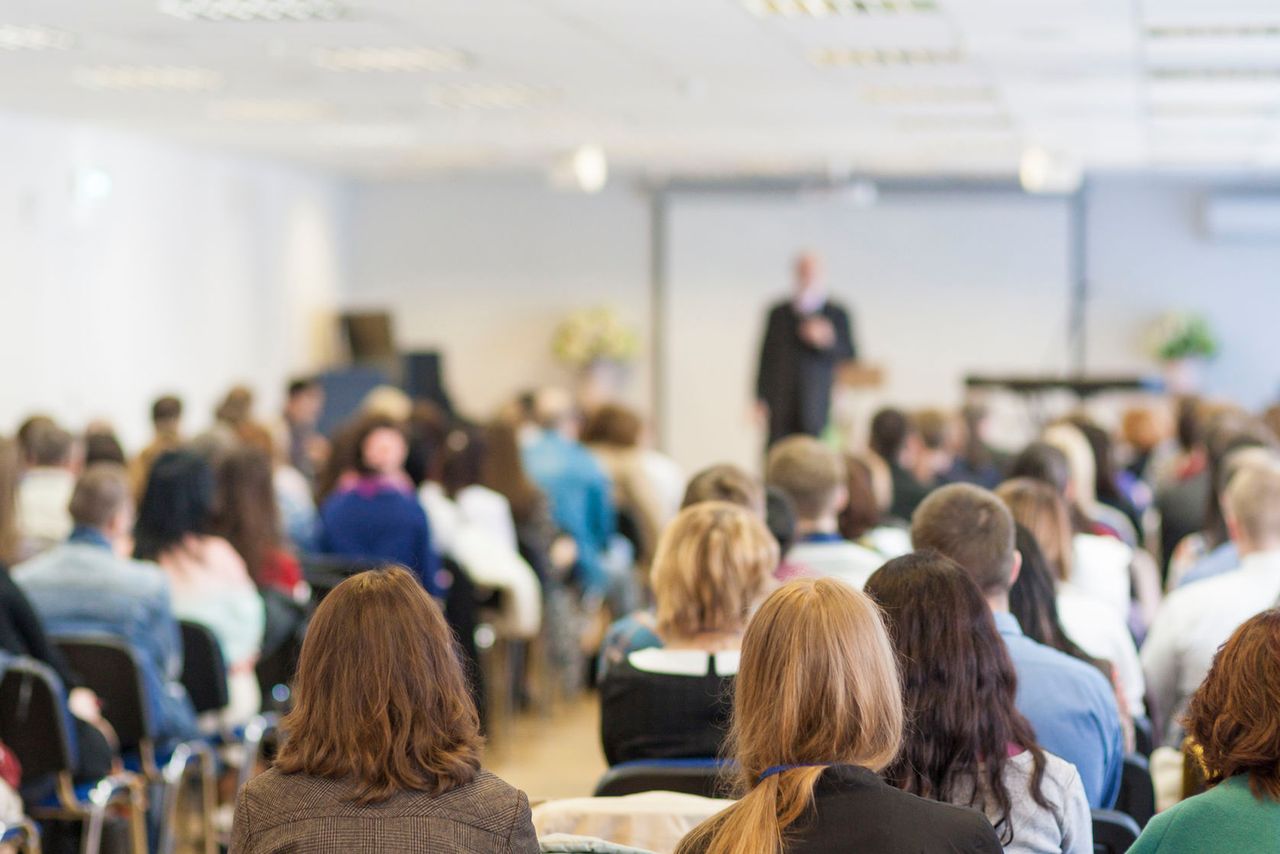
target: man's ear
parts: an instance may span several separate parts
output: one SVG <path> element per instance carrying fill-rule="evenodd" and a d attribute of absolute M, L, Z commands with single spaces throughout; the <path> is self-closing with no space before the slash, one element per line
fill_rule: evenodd
<path fill-rule="evenodd" d="M 1013 556 L 1013 562 L 1009 580 L 1010 589 L 1015 584 L 1020 574 L 1022 568 L 1023 558 L 1021 552 L 1015 549 Z"/>
<path fill-rule="evenodd" d="M 848 507 L 849 499 L 849 492 L 846 485 L 842 484 L 836 488 L 833 504 L 835 513 L 839 514 Z"/>
<path fill-rule="evenodd" d="M 1234 543 L 1239 544 L 1244 533 L 1237 520 L 1230 514 L 1224 512 L 1224 518 L 1229 538 Z"/>

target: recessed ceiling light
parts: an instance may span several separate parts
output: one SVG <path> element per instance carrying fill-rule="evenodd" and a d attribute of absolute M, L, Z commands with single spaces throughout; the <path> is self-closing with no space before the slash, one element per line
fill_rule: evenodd
<path fill-rule="evenodd" d="M 321 120 L 333 114 L 332 106 L 319 101 L 276 99 L 231 99 L 214 102 L 209 108 L 209 114 L 211 118 L 222 121 L 274 123 L 297 123 Z"/>
<path fill-rule="evenodd" d="M 452 85 L 432 86 L 427 93 L 427 102 L 433 106 L 462 109 L 512 109 L 530 106 L 552 100 L 554 96 L 553 90 L 521 84 L 466 83 Z"/>
<path fill-rule="evenodd" d="M 940 12 L 936 0 L 743 0 L 744 7 L 752 14 L 758 17 L 813 17 L 871 15 L 930 14 Z"/>
<path fill-rule="evenodd" d="M 1148 37 L 1154 39 L 1210 39 L 1233 38 L 1273 38 L 1280 37 L 1280 23 L 1264 23 L 1260 24 L 1226 24 L 1171 26 L 1149 26 L 1146 31 Z"/>
<path fill-rule="evenodd" d="M 70 32 L 39 26 L 0 25 L 0 50 L 14 51 L 19 50 L 67 50 L 75 44 L 75 38 Z"/>
<path fill-rule="evenodd" d="M 227 21 L 326 21 L 341 18 L 346 12 L 345 4 L 336 0 L 159 0 L 159 10 L 163 13 L 188 20 Z"/>
<path fill-rule="evenodd" d="M 820 66 L 829 67 L 874 67 L 897 66 L 924 66 L 958 64 L 965 58 L 960 49 L 945 49 L 939 50 L 924 48 L 831 48 L 818 50 L 810 54 L 811 61 Z"/>
<path fill-rule="evenodd" d="M 75 83 L 85 88 L 103 90 L 206 91 L 217 89 L 222 85 L 223 79 L 220 73 L 211 69 L 177 66 L 98 66 L 77 69 L 74 74 Z"/>
<path fill-rule="evenodd" d="M 314 54 L 314 61 L 316 65 L 327 70 L 346 72 L 420 72 L 457 70 L 468 65 L 468 56 L 459 50 L 421 47 L 340 47 L 317 49 Z"/>

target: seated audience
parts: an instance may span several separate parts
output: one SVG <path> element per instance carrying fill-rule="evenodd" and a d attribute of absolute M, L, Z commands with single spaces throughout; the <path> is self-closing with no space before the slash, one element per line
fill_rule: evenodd
<path fill-rule="evenodd" d="M 134 528 L 134 558 L 157 562 L 169 578 L 174 613 L 178 618 L 206 626 L 217 639 L 227 666 L 230 701 L 223 720 L 228 723 L 242 723 L 258 712 L 261 699 L 254 668 L 261 653 L 265 622 L 264 603 L 246 568 L 245 562 L 230 543 L 214 533 L 215 479 L 210 465 L 201 457 L 191 451 L 176 451 L 163 454 L 153 465 Z"/>
<path fill-rule="evenodd" d="M 321 505 L 319 547 L 323 553 L 359 560 L 395 562 L 413 571 L 431 595 L 442 596 L 446 588 L 439 557 L 434 548 L 428 520 L 404 468 L 408 448 L 404 432 L 397 421 L 375 414 L 361 419 L 350 434 L 354 468 L 339 475 L 334 490 Z M 335 444 L 335 458 L 341 453 Z"/>
<path fill-rule="evenodd" d="M 928 493 L 928 488 L 912 474 L 916 461 L 922 450 L 922 444 L 918 432 L 907 415 L 899 410 L 888 407 L 876 413 L 871 422 L 869 443 L 870 449 L 889 466 L 892 484 L 892 501 L 889 512 L 892 517 L 904 520 L 910 520 L 916 508 Z"/>
<path fill-rule="evenodd" d="M 87 470 L 77 483 L 69 505 L 75 527 L 68 542 L 13 568 L 13 578 L 32 603 L 49 634 L 104 633 L 127 642 L 136 653 L 157 734 L 161 740 L 186 738 L 195 734 L 194 710 L 181 684 L 182 656 L 181 639 L 172 604 L 168 578 L 154 565 L 117 556 L 128 543 L 133 522 L 132 500 L 125 471 L 116 465 L 98 464 Z"/>
<path fill-rule="evenodd" d="M 71 532 L 73 523 L 68 511 L 68 504 L 76 483 L 74 458 L 75 442 L 70 433 L 52 424 L 32 428 L 27 439 L 28 464 L 20 482 L 18 492 L 18 523 L 24 555 L 36 554 L 65 540 Z"/>
<path fill-rule="evenodd" d="M 912 522 L 912 541 L 919 550 L 931 549 L 952 559 L 970 575 L 987 599 L 1016 670 L 1018 682 L 1017 708 L 1031 723 L 1043 748 L 1077 766 L 1092 808 L 1108 808 L 1117 797 L 1123 760 L 1123 739 L 1118 708 L 1110 684 L 1095 668 L 1027 638 L 1009 611 L 1009 592 L 1020 566 L 1012 514 L 993 493 L 971 485 L 953 484 L 937 490 L 921 504 Z"/>
<path fill-rule="evenodd" d="M 844 454 L 848 500 L 838 516 L 839 531 L 845 539 L 871 549 L 887 559 L 900 556 L 911 551 L 909 533 L 903 520 L 890 520 L 887 516 L 892 498 L 892 485 L 888 468 L 878 456 L 871 454 L 860 456 Z"/>
<path fill-rule="evenodd" d="M 1015 520 L 1030 531 L 1052 570 L 1056 593 L 1056 612 L 1067 635 L 1091 657 L 1110 662 L 1122 687 L 1126 710 L 1134 714 L 1144 714 L 1145 681 L 1134 640 L 1125 622 L 1100 600 L 1072 583 L 1073 572 L 1072 533 L 1066 504 L 1053 488 L 1046 483 L 1026 478 L 1016 478 L 1001 484 L 996 493 L 1009 508 Z"/>
<path fill-rule="evenodd" d="M 1207 450 L 1205 443 L 1211 422 L 1217 422 L 1228 415 L 1219 408 L 1194 398 L 1183 398 L 1177 403 L 1175 435 L 1177 447 L 1148 474 L 1155 494 L 1153 506 L 1158 516 L 1160 526 L 1159 539 L 1162 573 L 1166 573 L 1170 559 L 1178 543 L 1186 536 L 1203 528 L 1212 485 L 1207 469 Z"/>
<path fill-rule="evenodd" d="M 971 404 L 960 410 L 963 427 L 961 446 L 952 469 L 948 476 L 949 482 L 964 482 L 993 489 L 1003 477 L 1001 471 L 1006 461 L 1003 455 L 994 450 L 987 441 L 990 419 L 987 409 L 981 405 Z"/>
<path fill-rule="evenodd" d="M 868 548 L 844 539 L 839 532 L 838 515 L 848 501 L 847 471 L 839 453 L 811 436 L 786 437 L 773 445 L 768 454 L 766 479 L 769 485 L 780 489 L 790 497 L 795 505 L 797 542 L 786 555 L 787 565 L 807 575 L 835 577 L 861 589 L 867 578 L 884 562 L 883 556 Z"/>
<path fill-rule="evenodd" d="M 956 463 L 956 457 L 962 438 L 960 426 L 951 414 L 939 408 L 928 408 L 914 413 L 910 417 L 920 437 L 920 449 L 912 473 L 920 483 L 928 487 L 951 482 L 951 473 Z"/>
<path fill-rule="evenodd" d="M 1258 612 L 1273 606 L 1280 597 L 1280 468 L 1247 468 L 1230 481 L 1224 500 L 1227 527 L 1242 559 L 1239 569 L 1174 591 L 1165 601 L 1142 648 L 1141 657 L 1146 675 L 1156 735 L 1172 748 L 1182 743 L 1180 722 L 1186 703 L 1210 669 L 1214 654 L 1240 624 Z"/>
<path fill-rule="evenodd" d="M 797 516 L 794 502 L 787 493 L 777 487 L 771 486 L 766 488 L 766 504 L 765 519 L 766 525 L 779 547 L 779 554 L 784 556 L 774 574 L 776 579 L 784 581 L 803 576 L 804 570 L 786 562 L 785 557 L 795 543 L 797 535 Z"/>
<path fill-rule="evenodd" d="M 898 653 L 904 687 L 906 718 L 912 722 L 898 756 L 882 774 L 887 781 L 915 795 L 982 810 L 995 828 L 1007 854 L 1092 854 L 1091 812 L 1076 767 L 1039 747 L 1033 727 L 1015 706 L 1017 675 L 985 599 L 970 577 L 951 560 L 935 553 L 919 552 L 892 560 L 870 577 L 865 592 L 883 608 L 887 627 Z"/>
<path fill-rule="evenodd" d="M 316 427 L 324 408 L 325 402 L 325 388 L 313 377 L 294 379 L 288 385 L 282 420 L 282 446 L 287 449 L 288 464 L 300 473 L 308 483 L 314 483 L 316 472 L 326 462 L 329 451 L 329 443 Z"/>
<path fill-rule="evenodd" d="M 272 461 L 268 453 L 258 448 L 243 446 L 231 452 L 220 463 L 217 474 L 217 497 L 212 529 L 233 546 L 244 562 L 249 575 L 259 588 L 275 590 L 289 597 L 305 595 L 301 568 L 296 558 L 284 547 L 280 517 L 274 486 Z"/>
<path fill-rule="evenodd" d="M 181 399 L 172 395 L 165 395 L 155 400 L 150 411 L 154 433 L 153 439 L 133 460 L 129 467 L 129 472 L 133 495 L 139 500 L 145 488 L 151 467 L 158 458 L 165 453 L 179 448 L 183 441 L 181 427 L 183 405 Z"/>
<path fill-rule="evenodd" d="M 412 575 L 398 567 L 364 572 L 339 584 L 317 608 L 304 642 L 294 685 L 295 706 L 280 724 L 285 737 L 272 768 L 249 782 L 239 794 L 230 849 L 238 854 L 287 851 L 402 852 L 475 851 L 532 854 L 539 851 L 526 795 L 481 768 L 482 736 L 455 643 L 440 610 Z"/>
<path fill-rule="evenodd" d="M 617 630 L 606 648 L 611 659 L 600 686 L 601 738 L 610 765 L 637 759 L 706 758 L 719 756 L 727 724 L 732 684 L 738 669 L 740 639 L 752 612 L 768 590 L 778 561 L 778 546 L 762 521 L 744 508 L 722 502 L 702 502 L 682 511 L 663 533 L 651 573 L 657 613 L 652 629 L 640 623 Z"/>
<path fill-rule="evenodd" d="M 1136 540 L 1131 545 L 1142 545 L 1144 535 L 1142 513 L 1150 503 L 1149 490 L 1125 470 L 1118 468 L 1116 448 L 1111 433 L 1083 415 L 1074 417 L 1070 421 L 1082 434 L 1090 446 L 1095 467 L 1095 498 L 1105 512 L 1122 513 L 1125 528 L 1131 528 Z"/>
<path fill-rule="evenodd" d="M 687 483 L 681 507 L 686 508 L 704 501 L 723 501 L 743 507 L 764 518 L 766 510 L 765 491 L 759 480 L 744 470 L 732 464 L 716 464 L 697 472 Z"/>
<path fill-rule="evenodd" d="M 1177 804 L 1153 818 L 1129 854 L 1181 854 L 1185 852 L 1251 852 L 1274 851 L 1280 838 L 1280 725 L 1280 611 L 1271 608 L 1244 621 L 1215 655 L 1211 668 L 1189 703 L 1184 726 L 1197 748 L 1208 791 Z"/>
<path fill-rule="evenodd" d="M 1137 546 L 1137 531 L 1124 513 L 1102 502 L 1097 493 L 1098 473 L 1100 466 L 1085 430 L 1073 422 L 1060 422 L 1045 429 L 1042 440 L 1061 451 L 1068 462 L 1070 500 L 1075 514 L 1085 532 L 1118 539 L 1130 547 Z"/>
<path fill-rule="evenodd" d="M 876 606 L 863 593 L 832 579 L 806 579 L 789 582 L 766 600 L 746 631 L 734 700 L 729 754 L 735 761 L 741 799 L 694 829 L 680 844 L 677 854 L 808 854 L 842 851 L 912 854 L 939 852 L 995 854 L 1002 849 L 992 826 L 979 812 L 924 799 L 890 786 L 879 775 L 898 756 L 904 725 L 903 699 L 893 650 Z"/>
<path fill-rule="evenodd" d="M 1190 566 L 1184 572 L 1176 565 L 1180 562 L 1175 556 L 1168 580 L 1172 586 L 1181 587 L 1229 572 L 1239 567 L 1240 557 L 1235 544 L 1225 530 L 1225 521 L 1222 525 L 1225 538 L 1215 546 L 1211 546 L 1206 538 L 1193 547 L 1201 556 L 1190 561 Z M 1232 479 L 1244 469 L 1253 467 L 1280 466 L 1280 454 L 1270 448 L 1255 446 L 1244 446 L 1230 452 L 1226 455 L 1215 481 L 1215 497 L 1213 502 L 1217 509 L 1211 509 L 1208 515 L 1221 517 L 1223 496 Z M 1184 537 L 1184 544 L 1191 543 L 1197 538 L 1207 535 L 1209 528 L 1204 532 Z"/>
<path fill-rule="evenodd" d="M 85 432 L 84 443 L 83 466 L 86 468 L 96 463 L 103 462 L 126 465 L 128 460 L 118 438 L 109 424 L 99 424 Z"/>

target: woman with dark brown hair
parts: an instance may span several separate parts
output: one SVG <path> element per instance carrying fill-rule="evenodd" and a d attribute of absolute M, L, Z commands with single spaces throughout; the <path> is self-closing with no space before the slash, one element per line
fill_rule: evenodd
<path fill-rule="evenodd" d="M 284 547 L 273 476 L 273 466 L 269 454 L 260 448 L 245 446 L 233 450 L 219 465 L 217 481 L 218 493 L 213 529 L 231 544 L 244 560 L 250 576 L 260 588 L 272 588 L 290 596 L 294 595 L 302 581 L 301 569 L 297 561 Z"/>
<path fill-rule="evenodd" d="M 1017 675 L 984 596 L 968 574 L 950 559 L 932 552 L 918 552 L 890 561 L 869 579 L 865 592 L 882 607 L 888 632 L 897 650 L 902 677 L 906 717 L 911 723 L 900 751 L 884 773 L 885 779 L 907 792 L 926 798 L 983 810 L 998 834 L 1006 852 L 1029 854 L 1092 854 L 1091 814 L 1082 781 L 1074 766 L 1040 748 L 1031 724 L 1016 708 Z"/>
<path fill-rule="evenodd" d="M 287 735 L 273 767 L 244 786 L 236 810 L 231 851 L 235 854 L 288 851 L 397 852 L 477 851 L 494 852 L 538 852 L 527 796 L 480 768 L 482 737 L 455 644 L 441 612 L 411 573 L 397 567 L 362 572 L 338 585 L 317 608 L 302 649 L 295 685 L 296 706 L 281 723 Z"/>
<path fill-rule="evenodd" d="M 1280 609 L 1264 611 L 1243 623 L 1217 653 L 1209 673 L 1191 700 L 1184 724 L 1189 739 L 1202 751 L 1200 759 L 1210 790 L 1180 803 L 1153 818 L 1129 854 L 1176 854 L 1180 852 L 1275 852 L 1280 835 Z"/>

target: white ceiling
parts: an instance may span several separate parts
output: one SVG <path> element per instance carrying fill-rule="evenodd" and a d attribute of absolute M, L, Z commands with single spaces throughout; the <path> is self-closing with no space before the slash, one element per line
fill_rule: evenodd
<path fill-rule="evenodd" d="M 580 143 L 603 145 L 615 170 L 686 176 L 795 173 L 945 175 L 1014 175 L 1022 152 L 1033 144 L 1090 169 L 1280 169 L 1280 0 L 864 0 L 865 12 L 819 15 L 758 14 L 763 5 L 819 4 L 812 0 L 338 0 L 346 14 L 334 21 L 191 21 L 161 13 L 161 0 L 0 0 L 0 48 L 4 25 L 48 27 L 72 35 L 69 48 L 0 50 L 0 109 L 67 117 L 356 172 L 402 174 L 440 169 L 544 169 Z M 431 48 L 466 57 L 459 69 L 340 72 L 316 64 L 317 50 L 338 47 Z M 179 66 L 161 78 L 204 87 L 199 91 L 101 88 L 102 66 Z M 856 0 L 828 0 L 852 9 Z"/>

